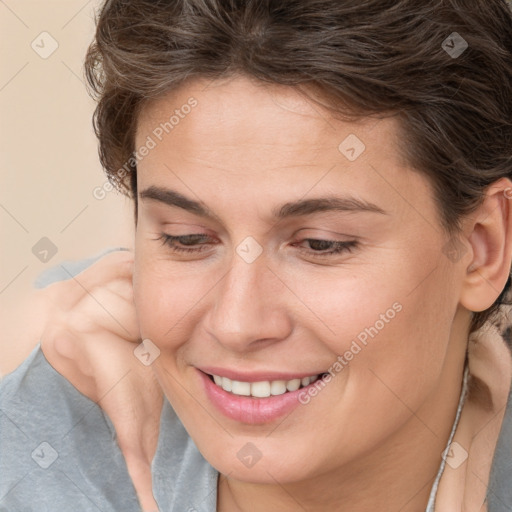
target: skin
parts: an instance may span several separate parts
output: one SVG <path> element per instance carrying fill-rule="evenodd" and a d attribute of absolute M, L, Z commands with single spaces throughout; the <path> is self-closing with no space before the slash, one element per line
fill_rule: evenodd
<path fill-rule="evenodd" d="M 243 135 L 244 112 L 268 132 L 288 110 L 290 115 L 295 112 L 292 123 L 285 128 L 289 131 L 298 127 L 298 120 L 311 122 L 316 116 L 318 125 L 326 132 L 317 131 L 317 138 L 322 140 L 315 146 L 313 124 L 301 128 L 309 134 L 304 144 L 297 138 L 296 153 L 303 152 L 305 157 L 312 152 L 326 156 L 326 150 L 332 151 L 337 186 L 341 188 L 340 175 L 353 188 L 359 178 L 360 197 L 369 198 L 373 189 L 369 187 L 377 177 L 367 179 L 368 166 L 373 164 L 390 188 L 395 187 L 396 196 L 389 201 L 402 220 L 395 231 L 388 227 L 387 237 L 380 242 L 368 238 L 366 256 L 347 255 L 320 266 L 316 259 L 296 257 L 296 264 L 303 262 L 300 278 L 294 280 L 288 264 L 293 263 L 293 255 L 280 262 L 279 267 L 264 264 L 283 280 L 281 291 L 284 293 L 275 305 L 276 293 L 267 293 L 270 280 L 268 274 L 263 282 L 261 276 L 265 277 L 265 267 L 242 266 L 238 275 L 244 276 L 243 269 L 259 273 L 258 282 L 266 286 L 259 288 L 253 284 L 250 291 L 248 277 L 244 281 L 239 278 L 219 289 L 215 283 L 203 295 L 216 291 L 217 310 L 205 299 L 191 306 L 173 325 L 180 326 L 179 336 L 156 339 L 167 361 L 161 364 L 162 358 L 148 368 L 133 357 L 134 344 L 140 339 L 132 290 L 133 255 L 129 252 L 112 252 L 74 278 L 39 291 L 33 309 L 41 320 L 35 339 L 41 339 L 41 347 L 50 364 L 84 394 L 97 402 L 110 417 L 117 431 L 117 437 L 143 510 L 157 510 L 151 489 L 150 465 L 156 449 L 162 393 L 153 371 L 165 386 L 171 375 L 166 369 L 179 366 L 172 362 L 173 350 L 178 358 L 189 358 L 190 342 L 184 338 L 188 335 L 192 341 L 199 335 L 202 337 L 202 352 L 191 352 L 196 359 L 208 354 L 208 362 L 216 362 L 213 357 L 221 349 L 222 359 L 219 364 L 235 359 L 239 366 L 252 364 L 255 360 L 283 364 L 285 369 L 309 370 L 313 364 L 324 360 L 326 353 L 343 351 L 349 337 L 344 334 L 333 342 L 330 329 L 339 334 L 338 318 L 351 320 L 350 325 L 342 325 L 342 330 L 350 328 L 356 334 L 356 312 L 367 311 L 371 322 L 361 327 L 373 325 L 378 317 L 369 314 L 387 301 L 377 298 L 387 288 L 390 297 L 399 298 L 402 304 L 417 307 L 416 292 L 411 281 L 407 297 L 411 300 L 407 303 L 395 279 L 389 279 L 387 269 L 394 265 L 391 259 L 382 259 L 399 249 L 387 250 L 393 244 L 404 252 L 403 241 L 407 239 L 405 228 L 414 230 L 408 223 L 415 217 L 423 217 L 423 224 L 415 222 L 423 230 L 422 236 L 408 242 L 408 256 L 403 261 L 409 266 L 400 265 L 400 276 L 405 269 L 410 276 L 418 272 L 420 257 L 423 257 L 425 278 L 416 286 L 423 297 L 421 312 L 411 326 L 397 325 L 405 309 L 348 366 L 335 380 L 306 406 L 295 412 L 281 424 L 248 428 L 240 425 L 234 426 L 224 419 L 215 417 L 219 423 L 212 423 L 213 416 L 197 410 L 197 404 L 205 398 L 195 392 L 185 411 L 182 406 L 180 414 L 184 421 L 188 418 L 188 428 L 192 431 L 195 416 L 208 428 L 195 429 L 194 438 L 214 466 L 223 468 L 228 476 L 219 478 L 219 511 L 275 509 L 278 503 L 280 510 L 327 509 L 374 510 L 376 503 L 400 509 L 402 503 L 408 502 L 401 510 L 423 510 L 433 476 L 437 470 L 440 450 L 443 448 L 452 422 L 460 385 L 461 359 L 467 338 L 468 310 L 485 310 L 496 298 L 503 287 L 510 267 L 510 230 L 509 202 L 511 183 L 508 180 L 498 180 L 487 191 L 480 208 L 464 221 L 460 242 L 467 248 L 462 259 L 448 265 L 452 282 L 440 279 L 437 272 L 446 270 L 447 259 L 441 250 L 440 240 L 448 236 L 441 231 L 428 183 L 418 181 L 419 176 L 409 169 L 390 171 L 396 167 L 397 151 L 389 152 L 390 141 L 399 146 L 393 124 L 367 122 L 364 140 L 368 148 L 357 162 L 351 164 L 333 151 L 326 134 L 331 129 L 340 130 L 335 145 L 348 131 L 363 137 L 364 124 L 338 125 L 328 115 L 311 106 L 290 89 L 257 89 L 245 80 L 239 80 L 207 91 L 198 83 L 181 91 L 186 99 L 192 91 L 200 103 L 218 109 L 209 113 L 210 121 L 219 124 L 218 112 L 225 121 L 229 112 L 232 125 L 237 122 L 234 132 L 238 137 Z M 259 201 L 254 201 L 260 209 L 272 205 L 270 192 L 288 191 L 279 195 L 291 200 L 315 192 L 309 173 L 320 169 L 318 155 L 314 156 L 314 165 L 303 168 L 301 161 L 296 164 L 291 181 L 286 182 L 285 187 L 266 190 Z M 369 228 L 364 224 L 365 213 L 296 219 L 300 227 L 306 220 L 308 224 L 308 237 L 312 228 L 318 238 L 326 238 L 324 231 L 332 231 L 332 222 L 343 227 L 337 234 L 350 233 L 354 216 L 363 235 Z M 332 436 L 332 422 L 337 421 L 341 427 L 344 419 L 335 416 L 350 407 L 350 393 L 356 393 L 361 384 L 355 378 L 365 377 L 364 390 L 361 391 L 355 411 L 348 411 L 354 430 L 363 430 L 364 435 L 341 438 L 337 429 L 326 451 L 317 438 L 325 438 L 327 428 Z M 344 297 L 353 287 L 344 287 L 343 294 L 332 291 L 323 295 L 323 287 L 332 290 L 331 280 L 318 281 L 327 272 L 358 278 L 358 291 L 367 280 L 374 286 L 366 296 L 360 294 L 362 306 Z M 192 116 L 180 121 L 181 136 L 189 137 L 191 146 L 182 145 L 183 149 L 194 147 L 194 155 L 209 147 L 222 147 L 213 142 L 212 133 L 219 134 L 218 126 L 201 142 L 201 123 L 208 121 L 204 116 L 190 127 Z M 426 309 L 436 315 L 434 325 L 446 336 L 444 344 L 441 337 L 432 337 L 428 342 L 436 352 L 431 352 L 430 365 L 419 365 L 415 359 L 426 356 L 411 342 L 420 343 L 422 334 L 432 320 L 425 316 Z M 263 458 L 249 471 L 233 456 L 248 438 L 263 452 Z M 187 330 L 196 328 L 183 320 L 200 306 L 199 318 L 209 312 L 225 315 L 219 318 L 215 330 L 198 322 L 199 334 L 187 334 Z M 403 391 L 403 382 L 414 382 L 413 372 L 404 373 L 404 369 L 422 367 L 420 372 L 428 386 L 423 389 L 416 389 L 420 407 Z M 163 308 L 166 323 L 179 316 L 180 301 L 186 298 L 184 291 L 187 291 L 179 278 L 172 283 L 172 290 L 182 285 L 180 300 L 167 297 L 169 309 Z M 368 392 L 376 389 L 376 380 L 382 377 L 383 369 L 379 364 L 382 357 L 396 374 L 394 389 L 383 378 L 377 407 L 373 395 Z M 194 186 L 203 192 L 208 206 L 216 206 L 212 201 L 223 197 L 211 193 L 217 190 L 229 191 L 229 187 L 209 187 L 206 180 Z M 170 96 L 154 106 L 153 114 L 158 120 L 159 114 L 180 106 L 180 98 Z M 288 170 L 285 155 L 281 155 L 284 165 L 270 167 L 265 161 L 254 171 L 254 178 L 268 165 L 268 180 Z M 395 435 L 380 430 L 384 418 L 376 416 L 389 405 L 386 415 L 394 411 L 390 422 L 397 425 Z M 166 255 L 154 256 L 166 266 L 165 273 L 179 263 L 185 267 L 194 263 Z M 288 315 L 294 331 L 285 336 L 276 334 L 276 326 Z M 279 149 L 287 146 L 292 138 L 279 145 L 279 129 L 270 138 L 275 157 L 279 159 Z M 183 390 L 178 388 L 168 395 L 175 408 L 184 403 Z M 253 194 L 257 190 L 238 176 L 241 183 L 231 188 L 232 197 L 239 197 L 242 185 L 247 186 Z M 305 189 L 296 194 L 289 188 L 291 183 L 300 184 L 299 177 L 309 179 Z M 182 185 L 205 165 L 204 158 L 200 165 L 182 174 Z M 328 313 L 329 303 L 336 302 L 344 306 L 343 315 Z M 264 305 L 270 304 L 279 314 L 266 313 L 265 321 L 258 322 L 258 314 L 265 314 Z M 316 403 L 321 410 L 312 422 L 303 409 L 310 410 Z M 269 118 L 270 110 L 267 107 L 265 116 L 258 117 L 259 108 L 272 106 L 281 110 Z M 165 154 L 155 153 L 155 148 L 146 159 L 149 164 L 156 155 L 168 166 Z M 401 344 L 399 348 L 384 353 L 373 352 L 384 343 L 388 348 Z M 317 268 L 316 282 L 304 282 L 305 275 Z M 178 179 L 176 169 L 165 168 L 164 182 L 172 176 Z M 257 91 L 262 101 L 250 113 L 246 104 L 253 104 Z M 232 276 L 236 268 L 236 256 L 225 263 Z M 323 475 L 318 469 L 318 460 L 334 469 Z M 257 149 L 246 142 L 244 147 L 238 141 L 234 146 L 242 148 L 248 154 Z M 452 304 L 455 312 L 452 317 L 438 301 L 444 298 L 444 304 Z M 438 323 L 448 317 L 448 323 L 452 321 L 450 335 Z M 228 439 L 219 431 L 219 425 L 226 425 L 233 437 Z M 307 456 L 296 464 L 287 463 L 299 448 L 298 458 Z M 401 445 L 386 458 L 386 449 L 394 442 Z M 228 167 L 223 168 L 227 179 L 233 179 L 237 174 Z M 175 142 L 169 136 L 159 146 L 162 150 Z M 269 334 L 265 339 L 258 338 L 258 329 L 266 328 Z M 142 309 L 139 302 L 148 300 L 154 290 L 148 296 L 140 295 L 138 300 L 139 317 Z M 380 187 L 375 198 L 388 198 L 384 193 L 387 187 Z M 240 224 L 226 221 L 225 229 L 235 230 Z M 245 104 L 231 112 L 235 97 Z M 384 166 L 383 154 L 389 153 L 392 165 Z M 279 359 L 278 346 L 285 346 L 286 357 Z M 373 265 L 378 265 L 382 272 L 372 271 L 374 281 L 368 277 Z M 378 263 L 372 260 L 372 251 L 381 251 Z M 357 441 L 359 455 L 347 450 Z M 224 244 L 231 240 L 218 226 Z M 484 501 L 485 488 L 481 497 L 470 500 L 472 504 Z M 162 214 L 175 216 L 176 212 L 165 207 Z M 258 167 L 258 153 L 248 160 Z M 275 232 L 286 242 L 287 231 Z M 253 365 L 251 367 L 276 369 L 278 366 Z M 143 138 L 143 117 L 137 138 Z M 248 212 L 247 218 L 256 223 L 259 219 Z M 239 291 L 229 305 L 229 293 Z M 244 208 L 229 217 L 237 220 Z M 267 159 L 271 145 L 263 146 Z M 431 304 L 425 302 L 426 293 L 433 298 Z M 313 424 L 306 429 L 301 427 L 306 420 Z M 363 420 L 371 406 L 370 421 Z M 435 280 L 428 292 L 426 281 Z M 151 109 L 146 111 L 146 119 L 151 120 Z M 234 157 L 233 148 L 223 152 Z M 185 231 L 189 221 L 180 221 Z M 246 130 L 251 138 L 257 130 Z M 167 286 L 160 292 L 163 297 L 168 292 Z M 313 450 L 311 432 L 317 442 Z M 298 356 L 309 350 L 307 359 Z M 220 210 L 229 204 L 221 200 Z M 305 291 L 302 296 L 297 294 L 301 286 Z M 215 166 L 207 168 L 208 178 Z M 222 176 L 217 167 L 217 183 Z M 169 283 L 170 275 L 165 275 L 165 285 Z M 285 276 L 288 294 L 283 290 Z M 255 180 L 262 187 L 266 180 Z M 157 292 L 163 281 L 154 285 Z M 205 92 L 215 92 L 214 96 L 206 96 Z M 145 165 L 140 165 L 140 179 Z M 295 350 L 295 345 L 309 345 Z M 385 441 L 375 446 L 377 438 Z M 150 274 L 139 273 L 137 279 Z M 389 395 L 396 393 L 394 403 Z M 342 505 L 336 505 L 343 494 Z M 392 324 L 396 328 L 395 334 L 391 333 Z M 379 402 L 388 399 L 382 408 Z M 477 406 L 486 409 L 486 402 Z M 183 130 L 189 122 L 189 132 Z M 281 435 L 277 444 L 274 436 Z M 226 94 L 231 94 L 226 105 Z M 238 301 L 245 300 L 243 308 Z M 286 350 L 293 341 L 292 350 Z M 438 389 L 444 389 L 439 398 Z M 413 195 L 403 196 L 413 190 Z M 310 142 L 309 153 L 305 150 Z M 371 470 L 376 464 L 378 471 Z M 267 257 L 273 253 L 266 250 Z M 344 447 L 334 451 L 333 447 Z M 226 251 L 233 251 L 232 245 Z"/>
<path fill-rule="evenodd" d="M 451 236 L 443 230 L 429 181 L 404 163 L 399 153 L 400 141 L 396 119 L 339 121 L 292 88 L 258 83 L 242 77 L 212 83 L 196 80 L 145 106 L 139 118 L 135 147 L 143 145 L 154 129 L 193 95 L 199 104 L 138 164 L 138 193 L 153 186 L 169 188 L 206 207 L 213 215 L 205 216 L 152 199 L 139 197 L 133 284 L 134 299 L 141 336 L 149 339 L 161 350 L 152 367 L 161 387 L 204 457 L 225 476 L 219 479 L 218 511 L 397 510 L 411 512 L 424 509 L 454 418 L 459 396 L 471 312 L 488 308 L 504 286 L 511 262 L 509 205 L 503 191 L 512 184 L 503 178 L 489 189 L 480 208 L 464 221 L 460 242 L 465 249 L 461 258 L 454 262 L 442 251 Z M 396 302 L 401 310 L 309 404 L 296 408 L 286 419 L 261 425 L 243 424 L 224 417 L 207 399 L 195 368 L 208 365 L 247 371 L 282 371 L 314 374 L 326 371 L 364 329 L 372 325 Z M 325 211 L 277 220 L 271 213 L 289 201 L 336 196 L 354 197 L 375 205 L 385 213 L 362 211 Z M 198 252 L 179 252 L 162 242 L 161 236 L 207 235 L 194 247 Z M 356 246 L 337 255 L 321 256 L 308 239 L 356 242 Z M 351 163 L 337 148 L 349 134 L 355 134 L 367 147 L 361 156 Z M 264 251 L 253 263 L 248 263 L 235 252 L 238 245 L 251 235 Z M 236 454 L 249 441 L 264 455 L 252 468 L 246 468 Z"/>
<path fill-rule="evenodd" d="M 57 282 L 38 292 L 32 303 L 31 318 L 35 315 L 35 322 L 31 322 L 34 335 L 32 340 L 40 340 L 43 353 L 52 366 L 82 393 L 95 402 L 107 413 L 115 426 L 117 442 L 124 456 L 129 474 L 134 484 L 142 509 L 146 512 L 158 509 L 152 494 L 152 485 L 150 465 L 156 449 L 162 401 L 162 393 L 151 368 L 142 364 L 134 355 L 134 350 L 139 343 L 140 338 L 133 298 L 133 251 L 116 251 L 110 253 L 71 279 Z"/>

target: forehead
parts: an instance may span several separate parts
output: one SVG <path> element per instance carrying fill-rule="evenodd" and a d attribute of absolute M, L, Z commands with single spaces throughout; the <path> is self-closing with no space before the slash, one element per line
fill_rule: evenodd
<path fill-rule="evenodd" d="M 236 154 L 237 149 L 242 149 L 245 155 L 253 147 L 258 147 L 257 152 L 263 156 L 273 149 L 288 157 L 293 157 L 290 150 L 303 156 L 312 150 L 326 152 L 337 158 L 341 157 L 339 145 L 350 133 L 358 136 L 363 144 L 371 144 L 375 150 L 384 151 L 391 149 L 398 156 L 396 140 L 398 127 L 394 119 L 377 120 L 370 118 L 363 118 L 357 121 L 344 122 L 333 117 L 333 113 L 318 104 L 299 89 L 283 85 L 262 83 L 243 77 L 237 77 L 218 81 L 195 80 L 186 84 L 145 106 L 138 117 L 137 136 L 139 140 L 161 128 L 163 138 L 170 141 L 182 151 L 193 145 L 196 153 L 208 153 L 215 149 L 215 145 L 220 143 L 225 147 L 229 147 L 231 160 Z M 190 107 L 191 101 L 196 106 Z"/>
<path fill-rule="evenodd" d="M 144 145 L 148 138 L 154 139 L 154 147 L 138 166 L 139 189 L 154 185 L 169 185 L 183 193 L 193 192 L 204 201 L 215 190 L 215 196 L 240 211 L 248 207 L 248 198 L 259 196 L 271 207 L 287 199 L 296 199 L 306 194 L 349 193 L 374 203 L 379 200 L 383 209 L 389 210 L 390 205 L 402 215 L 411 208 L 410 203 L 427 214 L 432 208 L 430 185 L 424 176 L 408 168 L 401 157 L 399 131 L 396 118 L 365 118 L 355 121 L 336 119 L 326 110 L 295 88 L 271 84 L 261 84 L 242 77 L 233 79 L 211 82 L 200 80 L 193 81 L 146 105 L 139 116 L 136 141 L 137 148 Z"/>

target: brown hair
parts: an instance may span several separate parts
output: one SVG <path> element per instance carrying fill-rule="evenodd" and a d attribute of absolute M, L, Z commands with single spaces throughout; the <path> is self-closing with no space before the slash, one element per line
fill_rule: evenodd
<path fill-rule="evenodd" d="M 136 164 L 132 156 L 138 114 L 146 101 L 156 98 L 196 77 L 216 79 L 241 74 L 266 82 L 298 87 L 305 86 L 319 91 L 333 113 L 342 112 L 345 105 L 354 115 L 395 115 L 399 119 L 403 155 L 411 167 L 430 176 L 447 233 L 456 234 L 461 217 L 470 213 L 479 205 L 488 186 L 500 177 L 512 177 L 512 16 L 505 0 L 432 0 L 424 3 L 413 0 L 108 0 L 99 11 L 95 40 L 88 51 L 84 68 L 91 92 L 99 100 L 94 117 L 94 127 L 99 140 L 100 159 L 112 184 L 135 200 L 135 216 L 137 209 Z M 511 279 L 492 308 L 474 315 L 471 330 L 481 326 L 503 301 Z"/>

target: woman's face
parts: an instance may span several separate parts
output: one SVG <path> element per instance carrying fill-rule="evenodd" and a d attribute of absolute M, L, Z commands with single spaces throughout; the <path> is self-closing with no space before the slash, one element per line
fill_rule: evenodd
<path fill-rule="evenodd" d="M 138 223 L 136 232 L 134 290 L 141 335 L 159 349 L 153 366 L 166 395 L 203 455 L 218 471 L 247 482 L 295 482 L 354 465 L 378 453 L 383 457 L 396 450 L 401 437 L 427 430 L 429 415 L 443 399 L 441 386 L 460 377 L 453 352 L 464 337 L 459 299 L 463 267 L 448 247 L 428 180 L 401 163 L 396 121 L 368 119 L 355 123 L 337 120 L 291 87 L 255 84 L 243 77 L 221 82 L 195 81 L 144 108 L 139 119 L 136 144 L 140 159 L 138 166 Z M 329 376 L 296 391 L 298 380 L 328 372 Z"/>

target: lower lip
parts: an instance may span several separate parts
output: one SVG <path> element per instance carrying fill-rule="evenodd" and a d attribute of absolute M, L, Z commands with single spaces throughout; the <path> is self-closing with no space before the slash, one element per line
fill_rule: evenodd
<path fill-rule="evenodd" d="M 251 424 L 260 424 L 269 423 L 283 416 L 288 414 L 301 404 L 299 400 L 299 394 L 307 391 L 308 387 L 314 385 L 314 383 L 295 391 L 285 393 L 281 395 L 272 396 L 265 398 L 258 398 L 235 395 L 226 391 L 214 383 L 205 373 L 198 370 L 201 379 L 202 379 L 206 394 L 210 400 L 219 411 L 229 418 L 242 423 Z"/>

